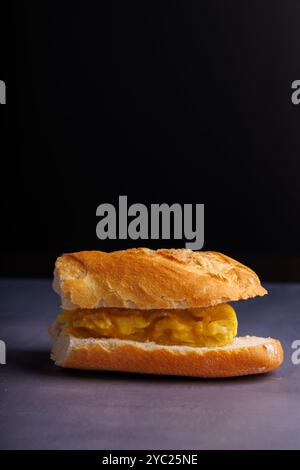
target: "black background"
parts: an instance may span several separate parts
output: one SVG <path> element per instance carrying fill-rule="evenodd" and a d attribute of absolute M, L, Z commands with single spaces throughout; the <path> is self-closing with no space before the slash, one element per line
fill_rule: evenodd
<path fill-rule="evenodd" d="M 1 41 L 2 66 L 0 78 L 7 81 L 7 105 L 1 107 L 1 219 L 1 276 L 51 276 L 55 257 L 63 252 L 93 249 L 111 250 L 143 245 L 155 248 L 184 246 L 184 241 L 99 241 L 96 236 L 96 207 L 103 202 L 118 203 L 118 195 L 128 195 L 129 203 L 205 203 L 205 249 L 225 252 L 250 265 L 266 280 L 300 280 L 300 206 L 299 183 L 300 157 L 300 108 L 291 103 L 291 82 L 300 78 L 300 5 L 298 1 L 267 0 L 123 2 L 53 1 L 39 2 L 10 2 L 6 33 Z"/>

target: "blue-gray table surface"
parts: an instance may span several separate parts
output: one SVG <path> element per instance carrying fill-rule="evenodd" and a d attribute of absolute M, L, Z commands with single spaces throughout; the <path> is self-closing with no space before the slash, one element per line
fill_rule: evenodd
<path fill-rule="evenodd" d="M 152 376 L 122 373 L 65 370 L 54 366 L 49 357 L 50 343 L 46 329 L 59 311 L 59 298 L 52 292 L 50 280 L 1 280 L 0 285 L 1 293 L 0 316 L 0 338 L 7 344 L 7 364 L 0 366 L 0 449 L 291 449 L 300 448 L 300 365 L 294 365 L 291 360 L 292 352 L 291 343 L 300 338 L 300 284 L 268 284 L 269 296 L 235 303 L 239 321 L 239 335 L 271 336 L 280 338 L 285 349 L 285 363 L 279 370 L 269 374 L 230 379 L 210 380 L 195 378 Z"/>

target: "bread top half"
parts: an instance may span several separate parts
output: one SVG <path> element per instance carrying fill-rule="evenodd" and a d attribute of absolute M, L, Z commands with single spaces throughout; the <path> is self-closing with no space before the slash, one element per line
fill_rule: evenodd
<path fill-rule="evenodd" d="M 61 297 L 63 309 L 67 309 L 111 307 L 131 309 L 179 309 L 205 307 L 246 298 L 265 295 L 267 291 L 261 286 L 258 276 L 250 269 L 229 257 L 217 252 L 196 252 L 185 249 L 166 249 L 152 250 L 145 248 L 139 248 L 108 253 L 100 251 L 84 251 L 76 253 L 65 254 L 57 259 L 55 268 L 53 288 Z"/>

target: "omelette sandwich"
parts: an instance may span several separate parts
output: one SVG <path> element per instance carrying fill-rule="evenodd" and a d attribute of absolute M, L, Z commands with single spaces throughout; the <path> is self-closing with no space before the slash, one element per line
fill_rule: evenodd
<path fill-rule="evenodd" d="M 61 297 L 62 311 L 49 330 L 53 341 L 52 358 L 58 366 L 69 368 L 206 377 L 229 377 L 268 372 L 280 366 L 283 360 L 283 352 L 280 342 L 275 339 L 250 336 L 236 337 L 238 324 L 235 311 L 229 302 L 267 294 L 255 273 L 244 265 L 220 253 L 212 252 L 195 252 L 185 249 L 161 249 L 156 251 L 144 248 L 139 248 L 109 253 L 98 251 L 86 251 L 62 255 L 56 261 L 53 288 Z"/>

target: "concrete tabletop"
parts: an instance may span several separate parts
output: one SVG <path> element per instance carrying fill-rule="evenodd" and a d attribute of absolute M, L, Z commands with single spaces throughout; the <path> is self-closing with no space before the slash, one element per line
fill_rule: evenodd
<path fill-rule="evenodd" d="M 230 379 L 212 380 L 192 378 L 151 376 L 121 373 L 76 371 L 59 369 L 49 359 L 50 342 L 47 333 L 47 328 L 59 311 L 59 298 L 52 292 L 50 280 L 1 280 L 0 284 L 1 292 L 0 321 L 0 339 L 5 341 L 7 349 L 6 365 L 0 365 L 0 449 L 9 449 L 295 449 L 300 448 L 300 365 L 294 365 L 291 360 L 292 352 L 291 343 L 300 338 L 300 284 L 268 284 L 269 296 L 235 303 L 239 321 L 239 335 L 271 336 L 280 338 L 285 350 L 285 363 L 279 370 L 269 374 Z"/>

